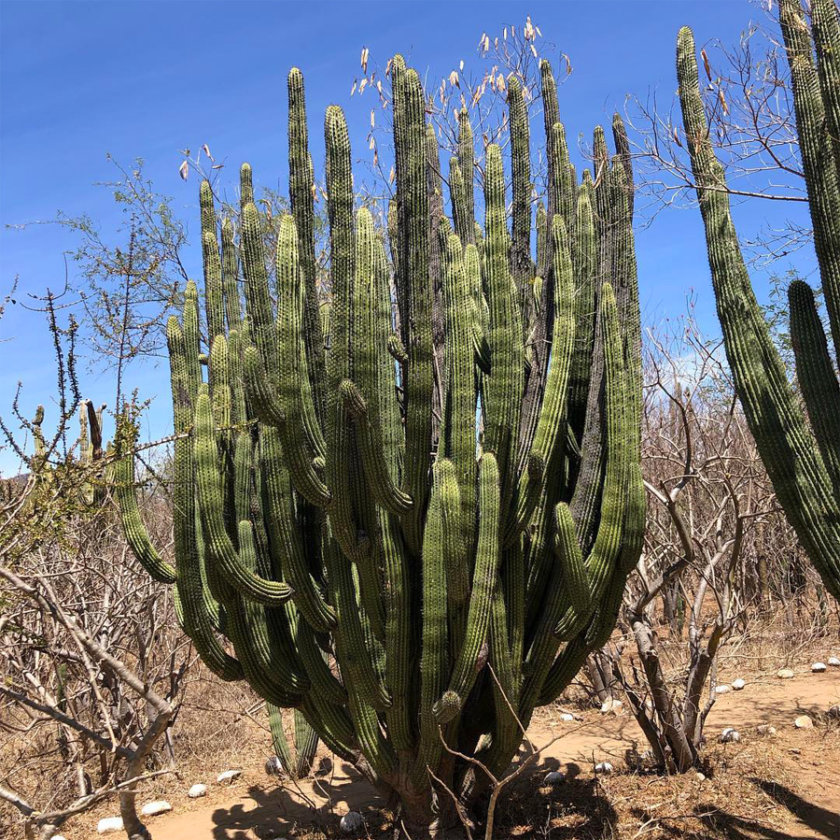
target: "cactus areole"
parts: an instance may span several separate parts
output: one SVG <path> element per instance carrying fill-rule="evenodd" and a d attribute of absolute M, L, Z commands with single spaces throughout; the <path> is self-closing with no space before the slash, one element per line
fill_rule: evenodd
<path fill-rule="evenodd" d="M 527 113 L 517 79 L 509 80 L 514 220 L 508 225 L 502 151 L 493 144 L 484 150 L 484 202 L 473 196 L 475 155 L 468 113 L 461 114 L 459 154 L 441 168 L 434 133 L 427 130 L 420 77 L 398 55 L 391 64 L 396 194 L 382 226 L 368 209 L 355 207 L 348 131 L 341 108 L 329 107 L 325 122 L 327 201 L 330 233 L 329 300 L 319 299 L 313 231 L 314 191 L 301 72 L 292 69 L 288 81 L 291 214 L 282 219 L 274 252 L 265 253 L 263 217 L 253 202 L 250 167 L 243 167 L 241 217 L 221 224 L 221 248 L 210 186 L 201 185 L 205 330 L 200 329 L 198 289 L 188 284 L 182 316 L 167 325 L 175 428 L 174 497 L 174 563 L 166 562 L 148 540 L 133 493 L 133 438 L 123 433 L 115 469 L 127 537 L 138 558 L 158 580 L 174 583 L 180 620 L 206 664 L 223 680 L 246 680 L 272 707 L 294 707 L 332 752 L 357 766 L 401 813 L 413 836 L 446 836 L 479 802 L 490 781 L 476 766 L 453 753 L 477 758 L 499 778 L 510 766 L 535 707 L 552 702 L 613 630 L 627 575 L 638 560 L 644 523 L 644 495 L 640 466 L 640 329 L 632 221 L 632 177 L 620 119 L 613 126 L 619 153 L 610 160 L 602 129 L 595 131 L 595 167 L 578 181 L 569 159 L 551 68 L 542 63 L 549 180 L 536 261 L 530 257 L 532 193 Z M 452 222 L 446 215 L 441 171 L 447 171 Z M 476 205 L 484 208 L 483 227 L 474 218 Z"/>

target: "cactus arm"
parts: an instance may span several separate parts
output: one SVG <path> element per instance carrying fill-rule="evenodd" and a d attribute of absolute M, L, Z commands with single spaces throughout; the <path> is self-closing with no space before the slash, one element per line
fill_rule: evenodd
<path fill-rule="evenodd" d="M 485 430 L 485 450 L 495 453 L 498 464 L 502 491 L 502 509 L 506 511 L 513 494 L 515 465 L 515 449 L 518 438 L 519 415 L 523 386 L 523 372 L 521 342 L 522 331 L 520 314 L 508 262 L 509 239 L 505 218 L 505 199 L 504 178 L 500 148 L 494 143 L 487 148 L 485 170 L 485 191 L 487 254 L 487 286 L 490 323 L 488 338 L 492 362 L 492 370 L 485 383 L 484 394 L 487 423 Z"/>
<path fill-rule="evenodd" d="M 222 282 L 222 266 L 220 258 L 218 242 L 214 231 L 204 232 L 202 239 L 202 244 L 206 303 L 208 344 L 218 335 L 224 334 L 224 325 L 225 321 Z"/>
<path fill-rule="evenodd" d="M 472 555 L 475 525 L 476 440 L 475 435 L 476 389 L 474 366 L 473 332 L 476 320 L 473 309 L 473 302 L 460 239 L 453 234 L 448 237 L 447 249 L 445 293 L 446 301 L 447 332 L 450 338 L 447 355 L 447 389 L 441 435 L 442 452 L 451 463 L 456 474 L 461 504 L 462 550 L 459 555 L 465 559 Z M 462 594 L 464 587 L 456 583 L 455 592 Z M 476 258 L 474 247 L 469 245 L 474 262 Z"/>
<path fill-rule="evenodd" d="M 212 597 L 207 584 L 200 542 L 198 538 L 194 488 L 195 475 L 192 441 L 184 436 L 192 424 L 192 403 L 190 397 L 190 366 L 186 331 L 182 329 L 173 315 L 167 323 L 167 341 L 169 353 L 175 431 L 179 436 L 174 445 L 174 461 L 173 522 L 175 554 L 178 558 L 177 577 L 177 590 L 183 613 L 183 626 L 202 658 L 214 674 L 227 681 L 243 679 L 241 663 L 225 651 L 214 632 L 221 622 L 222 612 L 220 606 Z M 189 323 L 191 311 L 195 309 L 195 300 L 188 294 L 185 300 L 184 315 L 185 326 Z M 193 349 L 197 363 L 197 333 Z"/>
<path fill-rule="evenodd" d="M 299 530 L 294 517 L 294 504 L 291 486 L 277 430 L 268 426 L 263 431 L 261 444 L 266 507 L 268 515 L 269 536 L 278 553 L 282 553 L 282 569 L 294 592 L 293 598 L 305 619 L 315 630 L 326 631 L 336 623 L 334 609 L 326 603 L 308 568 Z"/>
<path fill-rule="evenodd" d="M 840 64 L 840 60 L 833 54 L 831 43 L 816 43 L 823 60 L 817 68 L 813 48 L 800 0 L 779 0 L 779 19 L 790 70 L 797 132 L 814 238 L 814 243 L 836 356 L 840 351 L 840 170 L 838 166 L 838 134 L 831 134 L 832 127 L 836 130 L 840 95 L 831 83 Z M 815 40 L 838 30 L 836 6 L 832 3 L 832 8 L 816 8 L 818 25 L 815 34 Z M 829 96 L 828 102 L 824 102 L 820 83 Z M 820 72 L 832 68 L 835 73 Z"/>
<path fill-rule="evenodd" d="M 459 127 L 458 152 L 458 160 L 464 191 L 464 211 L 461 217 L 463 226 L 459 229 L 456 225 L 456 230 L 465 248 L 468 244 L 476 244 L 476 239 L 474 185 L 475 152 L 474 147 L 474 137 L 468 111 L 465 107 L 458 113 Z"/>
<path fill-rule="evenodd" d="M 442 505 L 442 479 L 440 467 L 436 466 L 424 533 L 422 580 L 422 649 L 420 661 L 420 736 L 418 756 L 418 774 L 425 778 L 427 767 L 432 769 L 438 766 L 443 749 L 438 733 L 438 727 L 432 709 L 435 702 L 443 691 L 448 671 L 447 583 L 443 510 Z"/>
<path fill-rule="evenodd" d="M 832 484 L 835 496 L 840 495 L 840 386 L 830 358 L 825 333 L 816 308 L 813 292 L 806 282 L 796 280 L 789 286 L 790 332 L 795 355 L 796 373 L 811 425 Z"/>
<path fill-rule="evenodd" d="M 222 503 L 221 479 L 217 463 L 218 455 L 209 397 L 201 393 L 196 404 L 194 453 L 201 518 L 206 534 L 208 552 L 211 560 L 225 576 L 226 581 L 247 597 L 269 606 L 279 606 L 291 597 L 293 591 L 287 584 L 262 578 L 244 565 L 225 530 Z"/>
<path fill-rule="evenodd" d="M 448 688 L 436 703 L 433 710 L 438 723 L 447 723 L 459 712 L 477 677 L 476 665 L 481 648 L 487 638 L 494 587 L 496 583 L 499 560 L 500 493 L 499 470 L 495 456 L 490 452 L 484 452 L 479 463 L 479 526 L 475 565 L 464 641 L 453 669 Z"/>
<path fill-rule="evenodd" d="M 276 253 L 277 313 L 278 377 L 277 399 L 285 421 L 278 427 L 295 489 L 309 502 L 320 507 L 327 506 L 331 498 L 329 490 L 313 468 L 313 457 L 324 454 L 325 445 L 316 418 L 301 337 L 304 304 L 298 256 L 298 237 L 292 216 L 284 216 L 281 221 Z"/>
<path fill-rule="evenodd" d="M 298 238 L 304 300 L 303 307 L 303 333 L 305 348 L 305 362 L 311 384 L 315 416 L 322 425 L 326 419 L 326 373 L 324 351 L 324 340 L 320 317 L 314 230 L 314 207 L 315 189 L 313 168 L 309 151 L 303 75 L 298 68 L 291 68 L 288 78 L 289 195 Z"/>
<path fill-rule="evenodd" d="M 525 335 L 529 330 L 533 316 L 532 308 L 532 289 L 531 285 L 533 266 L 531 258 L 531 204 L 530 141 L 527 109 L 521 84 L 514 75 L 508 85 L 508 99 L 510 120 L 512 186 L 512 221 L 510 257 L 511 263 L 511 274 L 518 290 L 520 307 Z"/>
<path fill-rule="evenodd" d="M 401 312 L 404 343 L 408 356 L 405 372 L 405 465 L 403 489 L 415 502 L 402 521 L 408 547 L 412 553 L 419 553 L 421 548 L 422 523 L 429 487 L 432 415 L 428 408 L 432 402 L 434 386 L 432 321 L 433 297 L 428 264 L 429 235 L 428 226 L 428 196 L 426 190 L 425 115 L 424 97 L 419 77 L 414 70 L 406 70 L 394 85 L 395 119 L 396 174 L 399 227 L 406 232 L 398 263 L 397 285 L 406 307 Z"/>
<path fill-rule="evenodd" d="M 699 90 L 694 40 L 689 28 L 681 29 L 678 40 L 677 65 L 683 118 L 706 232 L 707 248 L 727 356 L 748 423 L 781 505 L 830 592 L 840 598 L 840 530 L 838 505 L 830 494 L 830 480 L 809 429 L 800 410 L 753 293 L 730 214 L 728 196 L 720 188 L 725 176 L 708 140 L 706 119 Z"/>
<path fill-rule="evenodd" d="M 241 306 L 238 279 L 238 263 L 233 226 L 229 219 L 224 219 L 222 226 L 222 269 L 224 304 L 228 330 L 238 330 L 241 326 Z"/>

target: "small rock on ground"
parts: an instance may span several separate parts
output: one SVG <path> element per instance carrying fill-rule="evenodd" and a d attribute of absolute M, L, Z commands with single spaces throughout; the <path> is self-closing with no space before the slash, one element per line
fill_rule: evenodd
<path fill-rule="evenodd" d="M 565 774 L 559 771 L 551 771 L 546 774 L 543 780 L 544 785 L 554 786 L 563 783 L 565 780 Z"/>
<path fill-rule="evenodd" d="M 97 832 L 100 834 L 106 834 L 124 830 L 123 821 L 121 817 L 110 817 L 100 819 L 97 825 Z"/>
<path fill-rule="evenodd" d="M 737 678 L 732 682 L 732 686 L 733 690 L 738 691 L 743 690 L 746 684 L 745 680 L 741 678 Z"/>
<path fill-rule="evenodd" d="M 772 737 L 776 735 L 777 731 L 775 727 L 771 725 L 763 724 L 758 726 L 756 730 L 757 734 L 763 737 Z"/>
<path fill-rule="evenodd" d="M 833 656 L 828 659 L 827 664 L 832 667 L 840 667 L 840 658 Z"/>
<path fill-rule="evenodd" d="M 339 825 L 342 832 L 349 834 L 359 831 L 364 826 L 364 819 L 359 811 L 351 811 L 341 817 Z"/>
<path fill-rule="evenodd" d="M 616 699 L 608 699 L 601 705 L 600 710 L 601 713 L 617 713 L 621 711 L 623 707 L 623 702 Z"/>
<path fill-rule="evenodd" d="M 145 816 L 152 816 L 168 812 L 172 810 L 172 805 L 168 802 L 164 800 L 158 800 L 144 804 L 141 809 L 141 814 Z"/>
<path fill-rule="evenodd" d="M 607 775 L 611 774 L 614 770 L 613 765 L 609 762 L 600 762 L 596 764 L 594 769 L 596 774 Z"/>
<path fill-rule="evenodd" d="M 796 718 L 794 722 L 794 726 L 799 729 L 809 729 L 813 727 L 813 723 L 810 717 L 806 715 L 803 715 Z"/>
<path fill-rule="evenodd" d="M 780 669 L 777 673 L 777 677 L 780 679 L 790 679 L 794 678 L 795 672 L 791 669 L 786 668 Z"/>
<path fill-rule="evenodd" d="M 811 667 L 812 672 L 817 673 L 826 672 L 827 668 L 826 664 L 822 662 L 814 662 Z"/>
<path fill-rule="evenodd" d="M 715 687 L 716 694 L 723 694 L 731 692 L 733 690 L 733 686 L 728 684 L 720 684 Z"/>
<path fill-rule="evenodd" d="M 217 778 L 217 783 L 229 783 L 234 779 L 241 775 L 242 771 L 238 769 L 232 769 L 221 772 Z"/>

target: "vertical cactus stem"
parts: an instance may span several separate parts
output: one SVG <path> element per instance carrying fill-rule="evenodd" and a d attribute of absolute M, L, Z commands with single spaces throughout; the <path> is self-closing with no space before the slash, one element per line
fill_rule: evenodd
<path fill-rule="evenodd" d="M 494 587 L 496 583 L 500 556 L 499 545 L 500 503 L 500 474 L 495 456 L 490 452 L 484 452 L 479 463 L 479 525 L 476 555 L 464 641 L 454 665 L 448 688 L 433 707 L 433 712 L 438 723 L 446 723 L 453 719 L 462 708 L 477 676 L 477 664 L 482 645 L 486 642 Z"/>
<path fill-rule="evenodd" d="M 287 584 L 264 579 L 249 569 L 241 560 L 224 527 L 221 478 L 218 466 L 218 456 L 212 411 L 209 396 L 200 395 L 196 405 L 194 454 L 195 458 L 199 505 L 210 560 L 225 577 L 226 581 L 247 597 L 268 606 L 281 606 L 293 593 Z"/>
<path fill-rule="evenodd" d="M 835 497 L 840 497 L 840 386 L 829 355 L 825 333 L 815 303 L 813 291 L 804 281 L 796 280 L 789 286 L 790 333 L 795 356 L 797 377 L 813 431 L 831 481 Z"/>
<path fill-rule="evenodd" d="M 468 111 L 464 108 L 458 114 L 459 127 L 458 150 L 458 159 L 464 190 L 464 202 L 465 212 L 463 220 L 464 229 L 460 232 L 456 229 L 465 248 L 467 244 L 476 244 L 475 233 L 475 208 L 474 185 L 475 154 L 473 133 Z"/>
<path fill-rule="evenodd" d="M 625 187 L 627 193 L 628 211 L 631 222 L 633 217 L 634 209 L 634 183 L 631 152 L 629 140 L 624 122 L 620 115 L 616 112 L 613 116 L 612 123 L 613 136 L 616 152 L 620 159 L 624 175 Z"/>
<path fill-rule="evenodd" d="M 536 268 L 536 273 L 539 278 L 545 278 L 548 267 L 546 262 L 547 256 L 546 243 L 546 239 L 548 235 L 547 220 L 547 215 L 544 202 L 540 200 L 537 205 L 536 216 L 536 249 L 537 253 Z M 538 309 L 540 305 L 540 301 L 535 291 L 536 303 Z"/>
<path fill-rule="evenodd" d="M 390 387 L 390 382 L 382 382 L 380 372 L 381 361 L 388 356 L 387 337 L 390 332 L 389 295 L 387 302 L 379 299 L 383 295 L 388 295 L 388 289 L 377 282 L 376 273 L 377 249 L 381 251 L 381 243 L 377 242 L 372 215 L 362 207 L 357 214 L 357 254 L 353 296 L 356 315 L 351 326 L 355 382 L 345 380 L 340 386 L 347 410 L 355 425 L 356 435 L 369 490 L 378 503 L 394 514 L 404 514 L 411 508 L 412 499 L 399 489 L 399 478 L 392 470 L 383 440 L 382 413 L 380 406 L 383 396 L 380 392 L 381 386 Z"/>
<path fill-rule="evenodd" d="M 202 241 L 207 328 L 208 342 L 212 344 L 214 337 L 225 334 L 225 323 L 222 278 L 222 269 L 217 238 L 214 230 L 203 233 Z"/>
<path fill-rule="evenodd" d="M 313 457 L 324 454 L 325 444 L 316 418 L 303 343 L 304 294 L 298 256 L 298 238 L 294 219 L 286 214 L 281 220 L 276 252 L 275 276 L 277 287 L 277 318 L 276 329 L 278 352 L 278 401 L 286 421 L 279 426 L 284 450 L 295 488 L 309 503 L 326 508 L 331 498 L 330 492 L 313 467 Z M 311 434 L 307 440 L 307 428 Z"/>
<path fill-rule="evenodd" d="M 510 272 L 508 258 L 509 240 L 505 217 L 505 194 L 501 152 L 498 146 L 492 144 L 487 148 L 485 171 L 485 193 L 487 252 L 487 289 L 490 318 L 488 341 L 493 366 L 484 388 L 485 407 L 487 421 L 484 450 L 495 453 L 500 471 L 502 492 L 502 509 L 507 511 L 512 497 L 516 470 L 515 457 L 523 383 L 522 334 L 520 313 Z"/>
<path fill-rule="evenodd" d="M 298 237 L 298 248 L 303 287 L 303 338 L 305 345 L 307 371 L 311 384 L 315 413 L 319 423 L 323 425 L 326 419 L 326 374 L 324 350 L 324 340 L 319 312 L 319 295 L 317 285 L 317 268 L 314 231 L 314 207 L 315 191 L 314 174 L 309 150 L 303 75 L 298 68 L 291 68 L 288 77 L 288 91 L 289 195 Z"/>
<path fill-rule="evenodd" d="M 246 205 L 254 203 L 254 197 L 252 173 L 252 169 L 249 163 L 243 163 L 240 168 L 240 207 L 244 210 Z"/>
<path fill-rule="evenodd" d="M 526 335 L 533 315 L 531 310 L 532 296 L 533 265 L 531 259 L 531 199 L 532 189 L 530 167 L 530 143 L 528 114 L 521 83 L 513 75 L 508 82 L 508 100 L 510 115 L 512 188 L 512 225 L 510 258 L 511 262 L 511 273 L 518 290 L 524 330 Z"/>
<path fill-rule="evenodd" d="M 840 360 L 840 173 L 837 154 L 838 136 L 830 134 L 831 127 L 836 128 L 837 110 L 840 97 L 830 83 L 830 78 L 825 79 L 829 101 L 824 103 L 821 88 L 821 79 L 814 58 L 814 48 L 800 0 L 779 0 L 779 20 L 789 65 L 799 152 L 801 158 L 821 283 L 835 351 L 835 358 Z M 840 66 L 840 60 L 832 54 L 831 45 L 820 45 L 820 54 L 824 57 L 820 69 Z M 818 24 L 832 16 L 837 29 L 837 7 L 832 3 L 831 10 L 819 10 L 817 16 Z M 827 30 L 818 25 L 816 37 Z"/>
<path fill-rule="evenodd" d="M 585 182 L 579 187 L 576 211 L 575 239 L 573 244 L 572 261 L 574 280 L 574 305 L 575 339 L 570 372 L 568 410 L 568 422 L 577 444 L 581 443 L 585 423 L 591 361 L 597 315 L 596 297 L 597 245 L 593 212 L 590 199 L 590 187 L 586 185 L 587 171 L 584 176 Z"/>
<path fill-rule="evenodd" d="M 445 549 L 445 529 L 442 505 L 442 480 L 440 468 L 436 465 L 434 483 L 432 488 L 424 534 L 422 580 L 422 650 L 420 662 L 421 695 L 420 700 L 420 738 L 418 760 L 418 773 L 421 778 L 426 776 L 427 768 L 433 769 L 438 766 L 443 749 L 432 709 L 435 702 L 443 691 L 448 671 L 447 584 Z"/>
<path fill-rule="evenodd" d="M 327 367 L 328 383 L 328 404 L 326 482 L 335 498 L 330 511 L 330 519 L 335 537 L 347 557 L 352 559 L 362 549 L 356 522 L 351 485 L 355 462 L 350 421 L 340 390 L 341 383 L 352 378 L 351 327 L 353 320 L 353 285 L 355 269 L 355 243 L 353 219 L 353 194 L 349 139 L 344 114 L 338 106 L 329 106 L 324 126 L 327 151 L 327 187 L 330 230 L 333 295 L 330 338 L 331 344 Z"/>
<path fill-rule="evenodd" d="M 707 249 L 727 356 L 750 429 L 780 502 L 805 549 L 832 595 L 840 599 L 840 534 L 838 504 L 830 492 L 831 483 L 817 447 L 795 398 L 751 286 L 730 213 L 728 195 L 718 187 L 725 182 L 723 169 L 708 140 L 707 122 L 700 93 L 694 39 L 690 29 L 684 27 L 679 34 L 677 46 L 677 71 L 684 126 L 706 233 Z"/>
<path fill-rule="evenodd" d="M 238 278 L 238 265 L 233 226 L 230 220 L 226 218 L 222 224 L 222 273 L 224 304 L 228 330 L 240 329 L 241 324 L 241 305 Z"/>
<path fill-rule="evenodd" d="M 195 471 L 191 440 L 184 434 L 193 424 L 193 397 L 191 392 L 192 364 L 198 366 L 197 295 L 188 285 L 185 298 L 183 331 L 174 315 L 167 322 L 167 330 L 174 423 L 177 438 L 174 445 L 173 524 L 175 554 L 177 558 L 177 590 L 183 613 L 183 626 L 204 661 L 215 674 L 227 682 L 243 678 L 242 665 L 224 650 L 214 631 L 221 611 L 208 589 L 201 545 L 198 535 L 195 501 Z M 195 332 L 191 342 L 187 341 L 187 327 L 195 316 Z"/>
<path fill-rule="evenodd" d="M 408 354 L 404 397 L 406 434 L 404 490 L 415 503 L 403 519 L 406 541 L 412 553 L 419 555 L 421 550 L 423 518 L 429 487 L 432 434 L 432 402 L 434 386 L 432 324 L 433 295 L 428 269 L 428 201 L 425 176 L 425 108 L 423 90 L 416 70 L 405 70 L 401 87 L 395 90 L 401 105 L 395 108 L 395 143 L 397 147 L 397 194 L 399 227 L 405 231 L 404 250 L 400 252 L 398 289 L 401 284 L 407 309 L 402 312 L 405 348 Z"/>
<path fill-rule="evenodd" d="M 253 339 L 268 377 L 268 382 L 273 389 L 277 387 L 279 378 L 278 363 L 278 341 L 265 261 L 260 214 L 252 202 L 245 205 L 242 212 L 242 253 L 248 318 Z"/>
<path fill-rule="evenodd" d="M 475 524 L 476 441 L 475 434 L 476 388 L 474 365 L 476 342 L 477 318 L 461 242 L 457 235 L 452 234 L 448 237 L 445 286 L 446 306 L 446 328 L 450 339 L 446 358 L 447 366 L 447 388 L 441 438 L 441 450 L 452 466 L 457 480 L 461 502 L 462 552 L 465 559 L 472 556 Z M 474 246 L 468 246 L 475 264 L 476 259 Z M 463 587 L 457 586 L 456 591 L 461 592 Z"/>

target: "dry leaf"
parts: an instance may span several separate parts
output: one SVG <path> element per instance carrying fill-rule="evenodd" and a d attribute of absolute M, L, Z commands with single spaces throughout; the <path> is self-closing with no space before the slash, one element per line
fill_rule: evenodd
<path fill-rule="evenodd" d="M 712 77 L 711 69 L 709 60 L 705 49 L 701 49 L 701 56 L 703 60 L 705 71 L 709 80 L 711 81 Z"/>
<path fill-rule="evenodd" d="M 179 173 L 181 178 L 186 181 L 188 177 L 189 173 L 189 164 L 188 160 L 184 160 L 181 164 L 179 168 Z"/>
<path fill-rule="evenodd" d="M 361 81 L 359 85 L 359 93 L 362 94 L 367 85 L 368 81 L 367 77 L 366 77 L 361 80 Z"/>
<path fill-rule="evenodd" d="M 395 179 L 395 169 L 393 165 L 392 165 L 390 170 L 389 177 L 389 183 L 393 183 Z"/>
<path fill-rule="evenodd" d="M 370 116 L 370 124 L 371 128 L 375 128 L 375 114 L 374 109 L 371 109 Z"/>
<path fill-rule="evenodd" d="M 208 144 L 206 144 L 206 143 L 202 145 L 202 149 L 205 153 L 208 158 L 209 158 L 212 162 L 213 158 L 210 152 Z"/>
<path fill-rule="evenodd" d="M 362 48 L 360 62 L 363 73 L 367 73 L 367 68 L 369 56 L 369 50 L 366 46 Z"/>
<path fill-rule="evenodd" d="M 506 85 L 504 77 L 500 72 L 497 78 L 497 84 L 499 91 L 504 92 L 506 89 Z"/>
<path fill-rule="evenodd" d="M 450 84 L 460 88 L 459 78 L 457 71 L 453 70 L 449 76 L 449 80 Z"/>
<path fill-rule="evenodd" d="M 224 164 L 215 164 L 210 167 L 214 170 L 218 170 L 222 168 L 224 168 Z"/>
<path fill-rule="evenodd" d="M 464 61 L 462 60 L 461 59 L 459 65 L 459 69 L 462 73 L 463 72 L 464 66 Z"/>
<path fill-rule="evenodd" d="M 532 42 L 532 44 L 530 44 L 530 49 L 534 57 L 536 58 L 538 54 L 535 46 Z"/>
<path fill-rule="evenodd" d="M 723 92 L 719 87 L 718 92 L 718 97 L 720 102 L 723 109 L 724 114 L 729 114 L 729 109 Z"/>
<path fill-rule="evenodd" d="M 357 82 L 355 79 L 350 93 L 351 98 L 353 96 L 357 88 Z"/>

